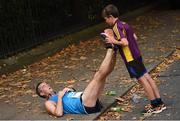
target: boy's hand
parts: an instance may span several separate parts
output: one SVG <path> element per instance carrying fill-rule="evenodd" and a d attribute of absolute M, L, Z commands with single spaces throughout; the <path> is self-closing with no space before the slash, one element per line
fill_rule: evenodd
<path fill-rule="evenodd" d="M 107 41 L 107 43 L 116 44 L 117 43 L 115 39 L 114 38 L 114 37 L 107 35 L 106 39 Z"/>

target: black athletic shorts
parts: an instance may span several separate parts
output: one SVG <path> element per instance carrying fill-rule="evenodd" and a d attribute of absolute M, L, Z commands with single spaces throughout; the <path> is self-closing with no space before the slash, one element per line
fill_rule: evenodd
<path fill-rule="evenodd" d="M 101 101 L 100 103 L 99 99 L 97 99 L 96 104 L 94 107 L 88 107 L 84 105 L 84 107 L 87 113 L 90 114 L 100 112 L 103 107 Z M 82 94 L 80 100 L 81 98 L 81 103 L 82 101 Z"/>
<path fill-rule="evenodd" d="M 146 72 L 147 74 L 147 71 L 143 63 L 142 58 L 143 57 L 140 57 L 136 59 L 127 63 L 126 66 L 131 78 L 136 78 L 137 79 L 144 75 Z"/>

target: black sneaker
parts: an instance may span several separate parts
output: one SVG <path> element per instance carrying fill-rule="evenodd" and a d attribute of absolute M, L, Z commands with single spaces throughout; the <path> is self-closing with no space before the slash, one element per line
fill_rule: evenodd
<path fill-rule="evenodd" d="M 114 48 L 114 44 L 110 43 L 107 43 L 106 37 L 108 36 L 104 33 L 102 33 L 100 34 L 101 40 L 102 40 L 104 44 L 106 49 L 110 48 Z"/>

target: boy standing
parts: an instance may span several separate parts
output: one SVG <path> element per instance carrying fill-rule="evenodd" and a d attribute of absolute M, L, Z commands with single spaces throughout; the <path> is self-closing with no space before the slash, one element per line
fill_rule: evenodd
<path fill-rule="evenodd" d="M 156 84 L 149 74 L 148 73 L 143 63 L 141 54 L 136 41 L 137 39 L 137 37 L 133 31 L 133 29 L 126 23 L 119 20 L 119 12 L 116 6 L 110 4 L 103 9 L 102 13 L 102 17 L 105 19 L 106 23 L 113 27 L 112 28 L 112 29 L 114 33 L 115 37 L 108 36 L 108 34 L 106 38 L 108 44 L 109 43 L 115 45 L 111 47 L 118 47 L 120 54 L 122 57 L 123 61 L 124 61 L 131 78 L 136 78 L 141 85 L 142 85 L 146 92 L 148 97 L 149 98 L 151 103 L 151 107 L 149 109 L 145 110 L 145 113 L 158 113 L 162 112 L 162 110 L 166 109 L 166 107 L 161 99 L 158 88 L 157 88 Z"/>

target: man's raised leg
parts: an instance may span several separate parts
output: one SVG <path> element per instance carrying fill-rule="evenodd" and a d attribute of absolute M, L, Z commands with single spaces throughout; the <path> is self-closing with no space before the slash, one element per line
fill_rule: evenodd
<path fill-rule="evenodd" d="M 111 73 L 114 68 L 116 57 L 116 55 L 113 49 L 107 49 L 107 52 L 105 57 L 102 63 L 101 64 L 99 69 L 95 74 L 92 80 L 88 85 L 84 91 L 83 95 L 82 96 L 82 100 L 85 106 L 90 107 L 96 106 L 95 105 L 97 100 L 99 96 L 102 92 L 104 88 L 105 82 L 106 77 Z"/>

